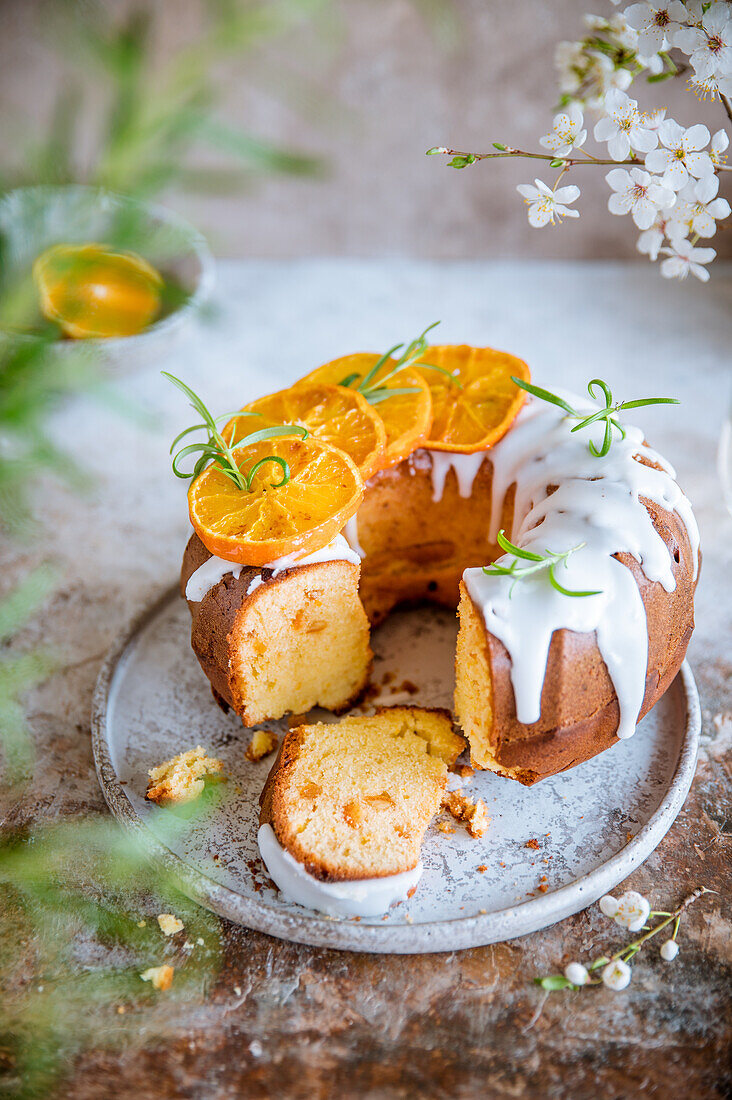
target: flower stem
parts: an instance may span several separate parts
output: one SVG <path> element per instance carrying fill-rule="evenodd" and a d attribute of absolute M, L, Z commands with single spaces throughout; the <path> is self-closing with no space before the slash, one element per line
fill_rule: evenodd
<path fill-rule="evenodd" d="M 676 921 L 675 929 L 673 938 L 675 938 L 681 916 L 685 909 L 700 897 L 707 893 L 716 893 L 701 885 L 695 889 L 670 915 L 655 927 L 650 929 L 636 940 L 629 944 L 612 956 L 610 961 L 614 961 L 626 955 L 630 952 L 631 956 L 638 952 L 643 944 L 672 922 Z"/>
<path fill-rule="evenodd" d="M 558 157 L 554 154 L 542 154 L 508 147 L 505 151 L 486 153 L 468 153 L 446 148 L 444 155 L 467 158 L 472 156 L 475 161 L 486 159 L 493 159 L 511 157 L 522 157 L 547 161 L 562 160 L 567 168 L 579 166 L 602 165 L 636 165 L 640 162 L 635 157 L 621 161 L 616 161 L 612 159 L 593 158 L 590 154 L 584 154 L 591 157 L 587 160 L 577 157 Z"/>
<path fill-rule="evenodd" d="M 730 101 L 729 97 L 721 93 L 720 94 L 720 99 L 723 105 L 727 115 L 731 122 L 732 120 L 732 104 Z"/>

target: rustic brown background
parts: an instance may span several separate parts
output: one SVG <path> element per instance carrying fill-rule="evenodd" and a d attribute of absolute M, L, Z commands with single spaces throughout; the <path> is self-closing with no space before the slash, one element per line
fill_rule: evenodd
<path fill-rule="evenodd" d="M 425 149 L 437 144 L 481 151 L 495 139 L 538 149 L 538 137 L 548 129 L 556 96 L 553 54 L 557 41 L 582 37 L 584 11 L 610 14 L 616 9 L 606 0 L 396 0 L 338 0 L 327 17 L 308 30 L 298 31 L 222 70 L 224 118 L 271 140 L 323 155 L 328 165 L 323 180 L 268 179 L 246 194 L 223 198 L 176 196 L 168 200 L 206 230 L 220 255 L 283 257 L 319 254 L 356 256 L 634 258 L 637 233 L 628 219 L 609 216 L 603 170 L 577 169 L 582 219 L 538 231 L 530 228 L 515 184 L 532 181 L 537 172 L 531 162 L 481 164 L 460 172 L 446 169 L 443 158 L 424 158 Z M 4 134 L 2 158 L 30 133 L 24 119 L 46 120 L 52 95 L 63 71 L 49 46 L 50 31 L 41 0 L 0 0 L 0 133 Z M 652 86 L 638 80 L 633 94 L 648 108 L 664 103 L 681 123 L 704 120 L 713 132 L 727 121 L 720 104 L 699 105 L 680 79 Z M 159 57 L 196 36 L 202 0 L 154 0 Z M 453 26 L 447 33 L 431 30 L 424 11 L 452 12 Z M 728 231 L 713 242 L 722 255 L 732 255 Z M 105 0 L 122 13 L 132 0 Z M 103 89 L 94 89 L 97 102 L 103 103 Z"/>

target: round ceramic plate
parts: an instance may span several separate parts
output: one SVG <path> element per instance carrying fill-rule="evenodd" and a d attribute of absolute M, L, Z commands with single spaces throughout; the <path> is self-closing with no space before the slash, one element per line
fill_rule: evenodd
<path fill-rule="evenodd" d="M 126 631 L 111 651 L 100 673 L 94 700 L 92 724 L 96 766 L 106 800 L 117 819 L 145 832 L 155 845 L 157 856 L 176 872 L 186 893 L 228 919 L 277 937 L 318 946 L 386 953 L 417 953 L 459 949 L 501 941 L 541 929 L 586 907 L 620 882 L 656 848 L 682 807 L 694 774 L 700 730 L 699 701 L 688 664 L 631 739 L 619 743 L 592 760 L 529 788 L 485 771 L 464 782 L 465 794 L 485 800 L 493 822 L 482 839 L 474 839 L 445 813 L 433 822 L 423 848 L 424 873 L 410 902 L 394 905 L 382 919 L 336 920 L 286 902 L 268 878 L 257 849 L 258 799 L 273 758 L 250 764 L 244 755 L 250 736 L 233 713 L 226 715 L 218 708 L 189 645 L 189 612 L 172 589 Z M 451 707 L 456 619 L 450 612 L 427 608 L 395 614 L 373 634 L 374 680 L 381 692 L 365 706 L 405 703 Z M 163 830 L 167 815 L 144 800 L 148 769 L 199 743 L 223 761 L 228 781 L 186 830 L 172 839 Z M 444 834 L 435 826 L 445 820 L 456 830 Z M 316 710 L 311 717 L 329 721 L 333 716 Z M 270 723 L 281 736 L 284 723 Z"/>

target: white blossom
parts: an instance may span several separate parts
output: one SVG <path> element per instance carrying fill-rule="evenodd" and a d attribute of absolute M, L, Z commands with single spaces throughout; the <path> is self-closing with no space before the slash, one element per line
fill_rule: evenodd
<path fill-rule="evenodd" d="M 729 145 L 729 138 L 725 130 L 720 129 L 712 136 L 710 150 L 710 158 L 715 168 L 726 162 L 727 158 L 726 151 Z"/>
<path fill-rule="evenodd" d="M 671 213 L 670 219 L 672 226 L 669 236 L 686 237 L 694 234 L 700 237 L 707 238 L 714 236 L 716 229 L 716 220 L 727 218 L 730 214 L 730 206 L 727 200 L 716 195 L 719 189 L 719 178 L 714 173 L 699 180 L 690 181 L 678 196 L 678 202 Z"/>
<path fill-rule="evenodd" d="M 522 196 L 529 207 L 528 214 L 529 223 L 534 227 L 539 228 L 551 223 L 556 224 L 555 219 L 560 220 L 562 216 L 573 217 L 579 217 L 579 211 L 569 209 L 566 204 L 574 202 L 580 196 L 580 189 L 574 185 L 570 185 L 553 190 L 540 180 L 535 178 L 535 186 L 523 184 L 517 186 L 517 190 Z"/>
<path fill-rule="evenodd" d="M 618 908 L 613 918 L 615 922 L 631 931 L 638 931 L 643 928 L 650 912 L 650 904 L 646 898 L 636 891 L 628 891 L 619 898 Z"/>
<path fill-rule="evenodd" d="M 603 983 L 609 988 L 615 991 L 621 991 L 627 987 L 631 979 L 631 969 L 626 963 L 619 959 L 611 962 L 603 969 L 602 974 Z"/>
<path fill-rule="evenodd" d="M 634 76 L 624 67 L 616 68 L 612 60 L 604 54 L 594 51 L 587 51 L 587 56 L 590 62 L 586 77 L 589 87 L 586 100 L 588 106 L 604 109 L 604 102 L 608 93 L 614 90 L 625 91 L 632 82 Z"/>
<path fill-rule="evenodd" d="M 569 982 L 576 986 L 582 986 L 586 984 L 589 979 L 589 974 L 585 966 L 577 962 L 570 962 L 565 969 L 564 975 Z"/>
<path fill-rule="evenodd" d="M 669 230 L 668 217 L 665 212 L 659 211 L 653 224 L 650 228 L 640 234 L 636 246 L 638 251 L 647 255 L 651 261 L 655 262 Z"/>
<path fill-rule="evenodd" d="M 559 83 L 560 91 L 566 94 L 571 94 L 579 89 L 581 81 L 580 73 L 586 65 L 582 44 L 578 42 L 563 41 L 557 44 L 554 58 L 559 77 Z"/>
<path fill-rule="evenodd" d="M 655 149 L 658 144 L 658 133 L 645 127 L 644 118 L 638 110 L 636 101 L 632 100 L 623 92 L 613 88 L 605 97 L 604 108 L 606 115 L 597 122 L 594 129 L 595 140 L 607 142 L 610 156 L 617 161 L 625 160 L 632 149 L 647 153 Z"/>
<path fill-rule="evenodd" d="M 695 74 L 689 78 L 689 87 L 697 96 L 700 100 L 704 101 L 708 99 L 713 102 L 719 99 L 721 95 L 732 96 L 732 72 L 728 74 L 719 74 L 711 73 L 703 78 Z"/>
<path fill-rule="evenodd" d="M 669 47 L 686 18 L 686 9 L 681 0 L 672 0 L 668 3 L 656 2 L 635 3 L 622 12 L 629 25 L 638 32 L 638 52 L 647 55 L 655 54 Z"/>
<path fill-rule="evenodd" d="M 679 950 L 678 943 L 673 939 L 669 939 L 664 942 L 660 949 L 660 956 L 666 961 L 672 961 L 678 954 Z"/>
<path fill-rule="evenodd" d="M 675 278 L 684 279 L 691 273 L 701 281 L 706 282 L 710 278 L 709 273 L 703 265 L 712 261 L 716 255 L 716 251 L 711 248 L 694 248 L 687 239 L 681 239 L 671 238 L 670 247 L 661 248 L 661 252 L 669 257 L 661 262 L 661 274 L 666 278 Z"/>
<path fill-rule="evenodd" d="M 583 112 L 577 103 L 572 103 L 567 110 L 556 115 L 553 120 L 553 127 L 551 131 L 539 139 L 541 145 L 555 153 L 555 157 L 563 157 L 568 155 L 572 149 L 581 147 L 586 140 L 587 132 L 583 127 Z"/>
<path fill-rule="evenodd" d="M 713 172 L 715 168 L 708 152 L 701 152 L 710 140 L 709 130 L 703 124 L 697 124 L 685 129 L 672 119 L 666 119 L 659 125 L 658 136 L 663 147 L 651 151 L 647 154 L 645 164 L 647 169 L 655 173 L 663 174 L 663 184 L 677 192 L 686 185 L 690 176 L 700 178 Z"/>
<path fill-rule="evenodd" d="M 618 909 L 618 900 L 609 894 L 602 897 L 599 902 L 599 906 L 603 914 L 613 919 Z"/>
<path fill-rule="evenodd" d="M 676 198 L 674 192 L 662 185 L 659 179 L 638 168 L 627 170 L 617 168 L 608 172 L 605 178 L 612 191 L 608 201 L 608 208 L 611 213 L 618 215 L 631 214 L 634 222 L 639 229 L 646 230 L 652 226 L 659 209 L 665 210 L 673 206 Z"/>
<path fill-rule="evenodd" d="M 728 3 L 715 3 L 702 15 L 700 27 L 680 28 L 674 36 L 674 44 L 687 54 L 698 78 L 702 80 L 712 75 L 729 74 L 732 70 L 732 9 Z"/>
<path fill-rule="evenodd" d="M 643 115 L 643 122 L 646 129 L 657 132 L 666 115 L 666 108 L 660 108 L 650 112 L 645 112 Z"/>

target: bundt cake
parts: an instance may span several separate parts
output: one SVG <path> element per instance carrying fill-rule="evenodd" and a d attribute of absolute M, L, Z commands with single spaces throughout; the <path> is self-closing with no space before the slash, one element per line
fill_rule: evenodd
<path fill-rule="evenodd" d="M 261 854 L 272 879 L 288 899 L 337 916 L 373 916 L 383 913 L 393 901 L 406 898 L 415 888 L 421 874 L 420 849 L 428 825 L 441 806 L 448 766 L 454 763 L 466 743 L 454 732 L 449 712 L 408 707 L 379 708 L 374 716 L 345 718 L 333 723 L 300 726 L 288 732 L 262 792 L 258 840 Z"/>
<path fill-rule="evenodd" d="M 371 658 L 366 617 L 376 626 L 400 603 L 426 600 L 458 608 L 460 627 L 456 656 L 455 713 L 468 739 L 473 765 L 529 784 L 584 761 L 628 735 L 668 687 L 682 663 L 693 626 L 693 600 L 699 564 L 699 536 L 689 502 L 677 486 L 673 469 L 646 444 L 640 430 L 619 423 L 606 386 L 607 410 L 584 398 L 556 397 L 527 383 L 528 371 L 521 361 L 490 349 L 421 348 L 421 362 L 409 361 L 403 369 L 427 379 L 434 404 L 432 429 L 420 432 L 416 450 L 400 457 L 394 450 L 367 482 L 357 513 L 354 505 L 343 534 L 317 555 L 287 558 L 257 570 L 218 560 L 194 534 L 186 551 L 181 581 L 193 615 L 192 644 L 219 700 L 233 707 L 247 725 L 319 705 L 335 710 L 345 708 L 365 686 Z M 341 380 L 342 360 L 313 372 L 308 383 L 356 385 L 361 375 L 354 368 Z M 350 368 L 379 361 L 375 355 L 347 357 Z M 404 391 L 423 401 L 422 387 L 404 387 Z M 386 440 L 399 438 L 400 424 L 392 423 Z"/>

